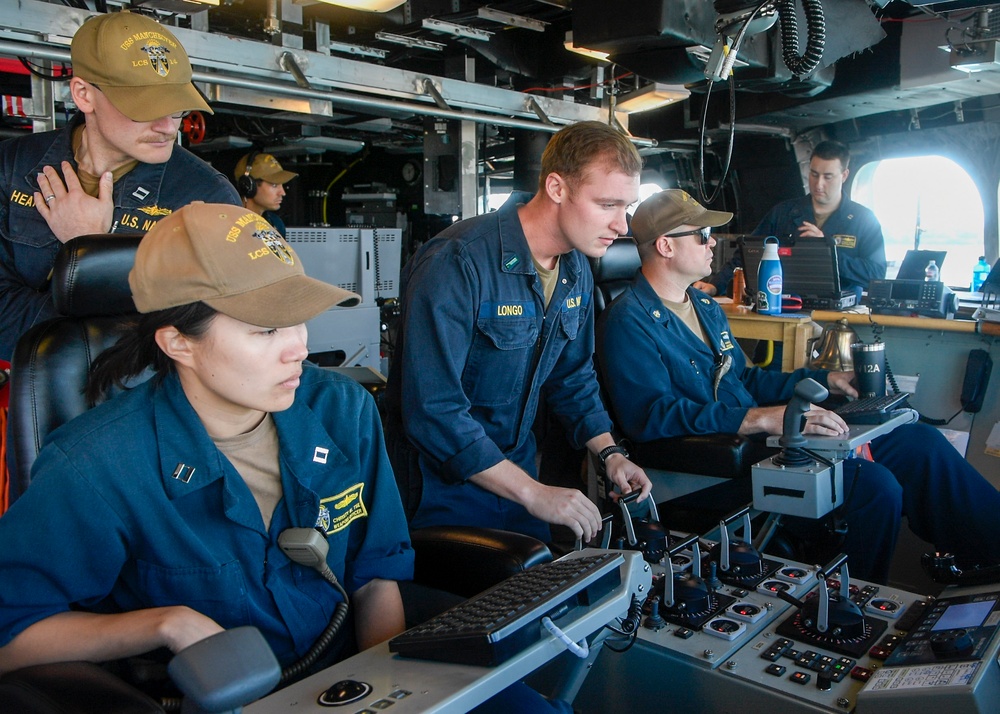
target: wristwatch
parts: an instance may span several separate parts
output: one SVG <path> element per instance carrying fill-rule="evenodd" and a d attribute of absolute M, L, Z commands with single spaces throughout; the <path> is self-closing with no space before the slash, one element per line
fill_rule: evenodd
<path fill-rule="evenodd" d="M 622 445 L 615 445 L 609 446 L 601 450 L 598 455 L 603 465 L 604 465 L 608 457 L 613 454 L 620 454 L 627 458 L 629 457 L 629 453 Z"/>

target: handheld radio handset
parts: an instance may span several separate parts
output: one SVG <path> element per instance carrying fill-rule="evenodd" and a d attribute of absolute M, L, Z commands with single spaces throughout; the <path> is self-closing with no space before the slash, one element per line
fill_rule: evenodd
<path fill-rule="evenodd" d="M 337 604 L 330 622 L 310 649 L 299 661 L 283 669 L 280 682 L 284 683 L 304 672 L 316 662 L 334 639 L 347 616 L 349 601 L 348 594 L 327 564 L 326 559 L 329 547 L 326 539 L 322 533 L 314 528 L 291 528 L 280 532 L 278 539 L 278 545 L 293 562 L 315 569 L 341 594 L 343 601 Z"/>

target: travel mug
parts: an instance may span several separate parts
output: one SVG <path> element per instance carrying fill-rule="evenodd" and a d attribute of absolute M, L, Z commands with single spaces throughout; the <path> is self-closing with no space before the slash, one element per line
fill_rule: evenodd
<path fill-rule="evenodd" d="M 867 398 L 885 396 L 886 392 L 885 355 L 885 343 L 875 343 L 871 344 L 855 343 L 851 347 L 858 392 L 860 398 Z"/>

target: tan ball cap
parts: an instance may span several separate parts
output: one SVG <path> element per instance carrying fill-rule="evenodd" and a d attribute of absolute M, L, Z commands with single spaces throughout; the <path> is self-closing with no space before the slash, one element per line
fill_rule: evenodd
<path fill-rule="evenodd" d="M 120 112 L 134 121 L 149 121 L 191 110 L 212 111 L 192 82 L 192 68 L 185 49 L 168 29 L 151 19 L 131 12 L 123 11 L 93 17 L 84 22 L 74 35 L 71 46 L 71 59 L 75 76 L 97 86 Z"/>
<path fill-rule="evenodd" d="M 265 153 L 256 153 L 250 168 L 249 176 L 256 180 L 263 180 L 275 184 L 284 184 L 298 176 L 299 174 L 285 170 L 273 155 Z M 251 154 L 244 156 L 238 161 L 234 170 L 234 177 L 237 181 L 242 176 L 246 175 L 247 160 Z"/>
<path fill-rule="evenodd" d="M 194 202 L 161 219 L 141 240 L 128 280 L 138 312 L 145 313 L 202 301 L 223 314 L 249 324 L 270 328 L 286 327 L 301 324 L 332 307 L 357 305 L 361 299 L 357 294 L 306 276 L 297 255 L 266 220 L 252 211 L 232 205 Z"/>
<path fill-rule="evenodd" d="M 698 227 L 716 227 L 726 224 L 734 217 L 730 212 L 707 210 L 686 192 L 680 189 L 667 189 L 651 196 L 642 202 L 634 212 L 631 223 L 632 232 L 637 245 L 652 241 L 682 225 L 690 225 Z"/>

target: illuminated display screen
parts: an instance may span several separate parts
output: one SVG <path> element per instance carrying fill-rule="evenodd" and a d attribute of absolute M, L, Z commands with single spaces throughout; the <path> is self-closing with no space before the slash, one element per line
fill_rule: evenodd
<path fill-rule="evenodd" d="M 932 631 L 937 631 L 961 628 L 975 628 L 981 626 L 992 610 L 995 604 L 996 600 L 988 600 L 979 602 L 953 604 L 948 607 L 940 618 L 932 627 Z"/>

